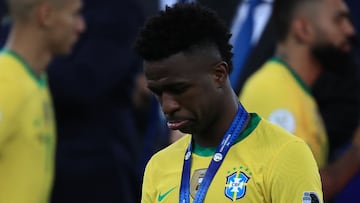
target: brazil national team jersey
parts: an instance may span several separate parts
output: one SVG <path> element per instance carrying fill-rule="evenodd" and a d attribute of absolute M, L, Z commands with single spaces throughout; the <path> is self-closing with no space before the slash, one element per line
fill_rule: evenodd
<path fill-rule="evenodd" d="M 326 165 L 328 153 L 328 146 L 327 137 L 324 125 L 316 103 L 308 87 L 295 72 L 282 61 L 276 58 L 272 58 L 260 69 L 248 79 L 240 95 L 240 100 L 246 109 L 251 112 L 255 112 L 264 118 L 284 128 L 288 131 L 303 139 L 310 147 L 320 168 Z"/>
<path fill-rule="evenodd" d="M 0 54 L 0 203 L 45 203 L 49 202 L 49 196 L 51 189 L 53 179 L 54 161 L 55 129 L 52 106 L 48 89 L 45 77 L 37 77 L 21 57 L 12 52 L 4 49 Z"/>
<path fill-rule="evenodd" d="M 231 147 L 211 183 L 205 196 L 204 203 L 229 203 L 233 202 L 244 203 L 302 203 L 323 202 L 322 188 L 317 166 L 309 147 L 300 139 L 291 135 L 280 127 L 260 118 L 257 114 L 251 114 L 251 119 L 247 127 L 240 135 L 236 143 Z M 154 155 L 148 163 L 145 171 L 141 203 L 179 203 L 179 192 L 185 153 L 192 135 L 186 135 L 176 142 Z M 192 155 L 190 186 L 190 201 L 192 202 L 201 183 L 214 153 L 215 149 L 211 148 L 202 148 L 195 145 Z"/>

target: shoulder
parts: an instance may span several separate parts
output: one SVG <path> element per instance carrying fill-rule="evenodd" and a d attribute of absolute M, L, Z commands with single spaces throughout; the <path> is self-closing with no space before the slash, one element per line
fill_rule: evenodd
<path fill-rule="evenodd" d="M 265 92 L 270 89 L 275 88 L 282 88 L 287 87 L 283 84 L 289 82 L 289 74 L 285 66 L 280 63 L 279 63 L 274 60 L 268 60 L 263 66 L 247 79 L 244 85 L 243 92 L 256 90 Z"/>
<path fill-rule="evenodd" d="M 16 55 L 6 51 L 2 51 L 1 53 L 0 51 L 0 75 L 1 79 L 0 82 L 6 83 L 10 85 L 15 85 L 19 86 L 24 80 L 25 77 L 28 77 L 28 74 L 25 69 L 24 64 Z"/>
<path fill-rule="evenodd" d="M 28 75 L 22 66 L 22 64 L 18 62 L 15 58 L 10 55 L 6 54 L 0 54 L 0 111 L 2 111 L 4 117 L 4 110 L 8 114 L 15 113 L 18 108 L 26 101 L 29 94 L 29 89 L 33 86 L 29 82 L 30 80 Z"/>
<path fill-rule="evenodd" d="M 170 159 L 172 160 L 175 159 L 183 160 L 183 156 L 185 155 L 185 152 L 189 144 L 191 139 L 191 135 L 185 135 L 178 140 L 165 148 L 154 154 L 150 160 L 150 162 L 161 162 L 165 161 L 165 162 Z"/>
<path fill-rule="evenodd" d="M 286 156 L 287 155 L 291 156 L 291 155 L 295 148 L 292 148 L 292 146 L 297 145 L 296 150 L 299 150 L 300 147 L 302 152 L 304 150 L 306 151 L 310 149 L 305 142 L 300 138 L 292 134 L 285 130 L 281 127 L 276 124 L 274 124 L 265 119 L 261 119 L 257 127 L 254 131 L 251 137 L 253 144 L 258 146 L 262 148 L 262 150 L 266 152 L 265 156 L 269 157 L 267 159 L 269 160 L 278 156 L 281 156 L 284 152 Z"/>
<path fill-rule="evenodd" d="M 309 147 L 304 140 L 292 134 L 285 130 L 281 127 L 266 120 L 262 119 L 258 126 L 256 130 L 257 137 L 255 141 L 260 144 L 263 151 L 266 152 L 265 154 L 267 162 L 271 168 L 276 168 L 284 166 L 284 165 L 296 167 L 298 164 L 302 164 L 305 168 L 310 165 L 310 168 L 317 170 L 317 165 L 313 155 Z"/>
<path fill-rule="evenodd" d="M 252 140 L 258 144 L 258 148 L 261 148 L 261 153 L 264 166 L 266 169 L 264 172 L 267 185 L 266 187 L 270 190 L 275 189 L 275 194 L 279 194 L 279 196 L 273 195 L 276 199 L 286 192 L 285 198 L 288 203 L 292 199 L 301 199 L 306 191 L 314 191 L 321 196 L 318 197 L 322 200 L 321 191 L 321 184 L 318 167 L 314 157 L 309 147 L 302 139 L 287 132 L 280 127 L 265 120 L 262 120 L 259 124 L 256 134 L 256 140 Z M 278 200 L 274 202 L 285 202 Z"/>
<path fill-rule="evenodd" d="M 291 75 L 287 69 L 283 65 L 272 60 L 269 60 L 256 72 L 247 79 L 241 92 L 239 98 L 242 103 L 244 103 L 244 106 L 250 108 L 249 110 L 253 111 L 257 109 L 264 109 L 275 108 L 276 106 L 291 105 L 293 104 L 290 101 L 294 100 L 296 92 L 296 86 L 293 86 L 296 84 L 292 79 Z M 263 112 L 260 112 L 262 116 L 265 116 Z"/>
<path fill-rule="evenodd" d="M 261 119 L 261 121 L 259 124 L 257 129 L 258 133 L 262 133 L 261 134 L 262 139 L 272 139 L 273 141 L 269 143 L 279 142 L 285 144 L 283 143 L 292 142 L 301 142 L 305 144 L 305 142 L 300 138 L 285 130 L 284 128 L 265 119 Z"/>
<path fill-rule="evenodd" d="M 284 65 L 275 61 L 270 60 L 256 73 L 248 79 L 239 97 L 239 99 L 249 111 L 258 113 L 265 118 L 270 120 L 275 123 L 277 123 L 289 130 L 290 132 L 294 132 L 296 118 L 299 113 L 299 106 L 302 106 L 298 99 L 301 92 L 290 73 Z"/>
<path fill-rule="evenodd" d="M 165 168 L 169 169 L 169 167 L 172 168 L 180 168 L 182 167 L 178 164 L 182 164 L 184 159 L 185 153 L 186 150 L 191 139 L 191 135 L 186 135 L 181 138 L 172 144 L 156 153 L 152 156 L 146 165 L 146 167 L 144 176 L 148 178 L 152 176 L 159 173 L 159 171 L 163 171 L 164 169 Z"/>

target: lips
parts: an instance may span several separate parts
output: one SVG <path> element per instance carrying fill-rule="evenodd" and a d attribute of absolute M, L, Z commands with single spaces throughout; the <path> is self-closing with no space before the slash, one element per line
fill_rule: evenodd
<path fill-rule="evenodd" d="M 182 120 L 180 121 L 168 121 L 167 124 L 168 128 L 172 129 L 173 130 L 177 130 L 184 126 L 185 125 L 190 121 L 188 120 Z"/>

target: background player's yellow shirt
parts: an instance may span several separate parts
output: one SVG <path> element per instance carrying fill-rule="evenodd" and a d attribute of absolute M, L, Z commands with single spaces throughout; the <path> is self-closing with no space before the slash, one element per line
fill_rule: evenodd
<path fill-rule="evenodd" d="M 55 129 L 52 106 L 48 89 L 45 77 L 38 79 L 24 61 L 17 55 L 10 51 L 5 50 L 0 53 L 0 203 L 43 203 L 48 202 L 53 179 L 54 161 Z"/>
<path fill-rule="evenodd" d="M 326 132 L 316 103 L 308 87 L 303 82 L 295 72 L 279 59 L 273 58 L 263 65 L 264 66 L 248 79 L 240 95 L 240 100 L 246 109 L 252 112 L 256 112 L 261 116 L 281 126 L 290 132 L 303 139 L 310 147 L 320 168 L 326 164 L 328 152 L 328 145 Z"/>
<path fill-rule="evenodd" d="M 256 114 L 252 114 L 251 121 L 244 131 L 240 134 L 238 142 L 231 147 L 223 162 L 215 176 L 207 192 L 204 203 L 224 203 L 228 202 L 251 203 L 310 203 L 312 199 L 318 199 L 320 203 L 323 202 L 321 184 L 317 166 L 309 147 L 300 139 L 291 135 L 287 132 L 279 127 L 265 120 L 261 120 Z M 153 156 L 147 165 L 144 176 L 142 196 L 142 203 L 174 203 L 179 202 L 179 193 L 185 152 L 190 142 L 191 136 L 187 135 L 176 142 Z M 215 149 L 203 148 L 196 146 L 192 155 L 191 178 L 190 183 L 191 203 L 204 174 L 209 164 Z"/>

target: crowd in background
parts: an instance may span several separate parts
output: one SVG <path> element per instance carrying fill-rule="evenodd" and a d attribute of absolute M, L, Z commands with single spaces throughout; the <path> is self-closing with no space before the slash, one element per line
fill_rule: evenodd
<path fill-rule="evenodd" d="M 130 1 L 120 0 L 83 0 L 84 5 L 82 11 L 86 24 L 86 28 L 68 56 L 55 58 L 46 69 L 54 105 L 57 130 L 56 163 L 54 185 L 50 202 L 57 203 L 87 202 L 91 203 L 140 202 L 142 176 L 145 166 L 151 155 L 173 142 L 179 134 L 168 129 L 160 107 L 155 98 L 146 87 L 146 83 L 142 70 L 142 60 L 133 51 L 133 43 L 146 18 L 157 13 L 165 1 L 134 0 Z M 354 60 L 341 69 L 341 73 L 325 72 L 316 82 L 311 91 L 316 101 L 323 119 L 328 136 L 329 148 L 329 161 L 336 159 L 349 145 L 360 120 L 360 102 L 359 75 L 360 50 L 355 46 L 352 56 Z M 233 88 L 239 95 L 246 80 L 275 54 L 276 38 L 272 16 L 272 0 L 263 0 L 258 5 L 254 20 L 260 20 L 254 26 L 257 35 L 249 37 L 249 50 L 238 64 L 242 67 L 232 79 Z M 250 6 L 240 0 L 200 0 L 196 2 L 215 10 L 234 33 L 232 41 L 235 52 L 237 48 L 236 37 L 240 35 L 241 25 L 245 25 Z M 356 197 L 360 200 L 358 194 L 360 186 L 360 171 L 358 176 L 354 177 L 345 189 L 334 197 L 332 201 L 340 203 Z M 6 14 L 6 0 L 0 0 L 0 14 L 3 18 L 0 30 L 0 46 L 4 45 L 11 23 Z M 355 0 L 347 0 L 355 30 L 360 30 L 360 2 Z M 355 38 L 360 38 L 358 32 Z"/>

